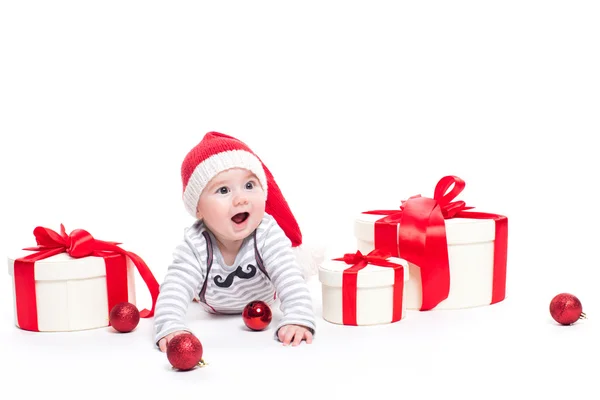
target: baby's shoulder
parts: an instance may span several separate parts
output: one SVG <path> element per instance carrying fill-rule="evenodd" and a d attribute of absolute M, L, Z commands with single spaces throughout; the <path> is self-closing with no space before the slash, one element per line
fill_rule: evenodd
<path fill-rule="evenodd" d="M 206 231 L 206 227 L 202 221 L 196 221 L 194 224 L 184 229 L 184 240 L 190 244 L 196 247 L 205 244 L 206 240 L 204 236 L 204 232 Z"/>
<path fill-rule="evenodd" d="M 264 236 L 269 234 L 277 224 L 275 219 L 270 215 L 266 213 L 265 213 L 257 229 L 257 235 L 260 237 Z"/>
<path fill-rule="evenodd" d="M 260 225 L 262 226 L 269 227 L 276 223 L 276 221 L 274 217 L 267 213 L 265 213 L 263 217 Z"/>
<path fill-rule="evenodd" d="M 273 243 L 274 240 L 279 240 L 279 238 L 286 238 L 284 231 L 282 229 L 274 217 L 266 213 L 262 220 L 256 232 L 257 239 L 257 243 L 259 246 L 264 245 L 268 242 L 269 243 Z"/>

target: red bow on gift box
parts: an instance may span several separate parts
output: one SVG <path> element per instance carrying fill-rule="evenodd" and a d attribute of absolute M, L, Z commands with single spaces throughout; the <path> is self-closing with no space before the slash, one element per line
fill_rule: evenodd
<path fill-rule="evenodd" d="M 36 227 L 33 232 L 38 246 L 23 249 L 37 252 L 15 260 L 14 268 L 15 290 L 17 314 L 19 325 L 22 329 L 36 331 L 38 330 L 37 316 L 37 305 L 35 285 L 34 265 L 36 261 L 42 260 L 61 253 L 65 253 L 74 258 L 79 258 L 91 256 L 102 257 L 118 254 L 131 259 L 149 289 L 152 300 L 152 306 L 150 310 L 145 309 L 140 312 L 140 318 L 148 318 L 154 315 L 155 304 L 159 293 L 159 285 L 146 263 L 136 254 L 118 247 L 120 243 L 98 240 L 85 230 L 77 229 L 67 234 L 63 225 L 61 224 L 60 234 L 48 228 Z M 108 313 L 117 303 L 128 300 L 127 268 L 123 258 L 114 262 L 105 257 L 106 267 L 106 276 L 108 296 Z"/>
<path fill-rule="evenodd" d="M 388 261 L 392 254 L 378 249 L 376 249 L 366 254 L 368 255 L 363 255 L 362 252 L 358 251 L 355 253 L 347 253 L 341 258 L 337 258 L 333 260 L 338 261 L 343 261 L 347 264 L 352 265 L 354 269 L 359 270 L 363 268 L 368 264 L 371 264 L 379 266 L 394 267 L 398 265 Z"/>
<path fill-rule="evenodd" d="M 508 232 L 507 217 L 497 214 L 466 211 L 475 207 L 466 206 L 465 201 L 451 201 L 465 189 L 465 183 L 461 178 L 454 176 L 444 176 L 436 185 L 433 198 L 424 197 L 417 195 L 403 201 L 399 210 L 376 210 L 364 212 L 366 214 L 387 215 L 375 222 L 375 248 L 384 250 L 397 257 L 402 258 L 420 267 L 422 282 L 422 301 L 421 310 L 432 309 L 449 296 L 450 277 L 447 240 L 444 220 L 454 218 L 494 219 L 496 226 L 494 250 L 494 275 L 491 304 L 501 301 L 505 296 L 507 232 Z M 446 193 L 453 186 L 452 190 Z"/>

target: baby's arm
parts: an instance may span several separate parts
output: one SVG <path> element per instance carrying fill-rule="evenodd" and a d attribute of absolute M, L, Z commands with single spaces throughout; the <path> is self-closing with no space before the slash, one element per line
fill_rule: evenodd
<path fill-rule="evenodd" d="M 296 325 L 305 327 L 314 335 L 316 325 L 312 302 L 312 298 L 300 267 L 297 262 L 296 257 L 291 247 L 290 241 L 274 219 L 270 219 L 264 228 L 261 239 L 257 237 L 265 267 L 276 289 L 277 294 L 280 300 L 283 317 L 276 328 L 275 334 L 277 338 L 279 329 L 287 325 Z M 261 234 L 262 225 L 257 233 Z"/>
<path fill-rule="evenodd" d="M 160 340 L 166 337 L 171 338 L 173 334 L 183 331 L 192 332 L 185 324 L 185 319 L 188 307 L 197 292 L 205 274 L 203 263 L 199 260 L 191 242 L 185 239 L 173 252 L 173 261 L 169 266 L 164 280 L 160 287 L 160 292 L 156 304 L 154 321 L 155 333 L 154 343 L 158 346 Z"/>

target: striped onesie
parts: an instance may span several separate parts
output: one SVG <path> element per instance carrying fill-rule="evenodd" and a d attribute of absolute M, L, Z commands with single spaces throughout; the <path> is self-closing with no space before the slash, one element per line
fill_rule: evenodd
<path fill-rule="evenodd" d="M 154 323 L 155 329 L 155 345 L 162 338 L 173 332 L 182 330 L 191 331 L 186 327 L 185 320 L 188 307 L 193 299 L 197 299 L 207 312 L 219 314 L 239 314 L 250 301 L 261 300 L 270 305 L 279 297 L 283 316 L 275 330 L 275 338 L 280 327 L 291 324 L 305 326 L 314 334 L 316 326 L 312 305 L 312 299 L 301 270 L 291 247 L 291 242 L 272 216 L 266 213 L 254 234 L 244 240 L 232 266 L 226 265 L 217 244 L 215 237 L 200 220 L 185 230 L 184 239 L 176 248 L 173 254 L 173 260 L 161 285 L 155 309 Z"/>

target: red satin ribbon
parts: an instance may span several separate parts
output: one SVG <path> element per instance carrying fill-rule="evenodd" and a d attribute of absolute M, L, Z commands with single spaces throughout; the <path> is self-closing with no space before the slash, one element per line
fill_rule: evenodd
<path fill-rule="evenodd" d="M 75 229 L 68 236 L 62 223 L 60 234 L 48 228 L 36 227 L 33 232 L 38 246 L 23 249 L 37 252 L 15 260 L 14 269 L 16 308 L 19 327 L 26 330 L 38 331 L 37 308 L 34 267 L 35 262 L 65 252 L 73 258 L 79 258 L 91 256 L 103 257 L 105 261 L 109 312 L 118 302 L 128 301 L 127 269 L 126 268 L 125 257 L 129 257 L 139 272 L 150 292 L 152 300 L 152 306 L 150 310 L 145 309 L 140 312 L 140 318 L 153 317 L 156 302 L 159 292 L 159 285 L 146 263 L 136 254 L 118 247 L 120 243 L 97 240 L 85 230 Z"/>
<path fill-rule="evenodd" d="M 369 264 L 385 267 L 394 268 L 393 310 L 391 322 L 399 321 L 402 317 L 402 308 L 404 277 L 404 267 L 386 260 L 392 256 L 388 253 L 377 249 L 364 256 L 359 250 L 354 254 L 346 254 L 341 258 L 333 259 L 336 261 L 341 261 L 353 266 L 344 270 L 342 278 L 342 299 L 343 321 L 343 325 L 357 325 L 357 282 L 358 272 L 364 268 Z"/>
<path fill-rule="evenodd" d="M 433 199 L 416 195 L 403 202 L 399 210 L 376 210 L 364 212 L 366 214 L 387 215 L 375 222 L 374 247 L 388 252 L 393 256 L 400 257 L 420 267 L 422 282 L 422 301 L 421 310 L 431 310 L 448 297 L 450 286 L 450 279 L 447 242 L 445 227 L 445 219 L 458 218 L 495 219 L 496 233 L 494 247 L 494 277 L 491 304 L 497 303 L 505 298 L 508 223 L 506 217 L 496 214 L 465 211 L 475 207 L 468 207 L 464 201 L 451 201 L 464 190 L 465 183 L 461 178 L 454 176 L 445 176 L 436 184 Z M 453 186 L 452 190 L 446 192 Z"/>

